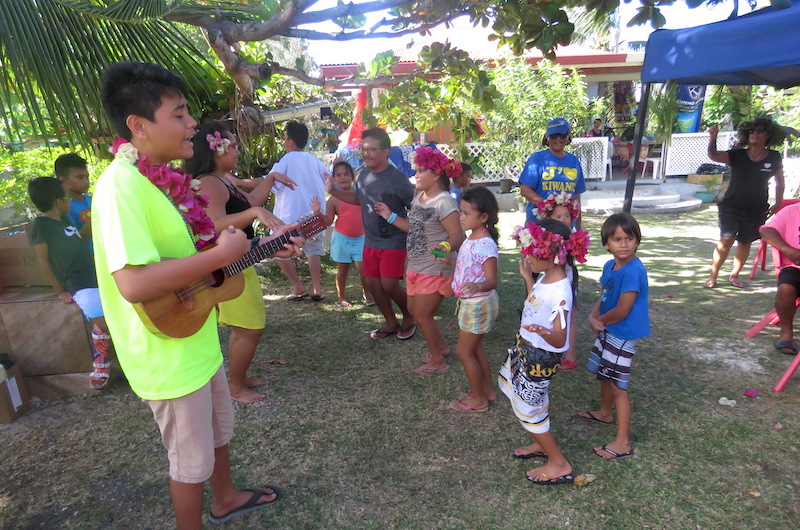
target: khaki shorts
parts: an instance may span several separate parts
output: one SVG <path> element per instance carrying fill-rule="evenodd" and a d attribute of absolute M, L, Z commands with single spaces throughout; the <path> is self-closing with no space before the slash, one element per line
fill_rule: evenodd
<path fill-rule="evenodd" d="M 186 483 L 203 483 L 211 477 L 215 460 L 215 449 L 227 445 L 233 435 L 234 412 L 224 368 L 221 366 L 208 383 L 199 389 L 185 396 L 179 398 L 164 400 L 144 400 L 150 407 L 161 432 L 163 445 L 167 448 L 170 465 L 170 477 L 176 481 Z"/>

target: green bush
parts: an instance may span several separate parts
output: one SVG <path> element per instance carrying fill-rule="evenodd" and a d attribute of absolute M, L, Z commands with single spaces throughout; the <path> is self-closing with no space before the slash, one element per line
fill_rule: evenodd
<path fill-rule="evenodd" d="M 0 193 L 3 198 L 0 207 L 3 214 L 1 218 L 3 224 L 13 224 L 35 217 L 37 212 L 29 200 L 27 192 L 27 184 L 33 178 L 45 176 L 54 176 L 53 163 L 57 157 L 71 151 L 60 147 L 54 148 L 41 147 L 17 152 L 0 151 Z M 91 181 L 95 180 L 109 164 L 111 160 L 99 160 L 91 153 L 84 151 L 78 151 L 87 161 Z M 89 193 L 94 188 L 92 184 Z"/>

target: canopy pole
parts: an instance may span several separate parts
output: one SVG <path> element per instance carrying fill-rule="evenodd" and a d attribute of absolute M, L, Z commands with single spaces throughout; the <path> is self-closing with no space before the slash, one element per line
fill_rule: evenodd
<path fill-rule="evenodd" d="M 637 119 L 634 130 L 633 156 L 629 166 L 629 175 L 626 187 L 625 197 L 623 207 L 623 212 L 630 213 L 632 206 L 632 201 L 637 174 L 642 140 L 646 123 L 647 110 L 651 91 L 652 83 L 645 83 L 642 95 L 637 112 Z"/>

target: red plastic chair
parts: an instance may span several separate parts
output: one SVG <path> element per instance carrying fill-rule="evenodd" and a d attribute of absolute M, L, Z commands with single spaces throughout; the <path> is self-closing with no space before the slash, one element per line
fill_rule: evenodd
<path fill-rule="evenodd" d="M 774 308 L 748 331 L 745 333 L 745 337 L 752 338 L 769 325 L 777 325 L 780 321 L 776 311 Z M 781 393 L 785 388 L 794 373 L 800 366 L 800 352 L 795 357 L 790 365 L 778 381 L 773 390 L 776 393 Z M 772 246 L 772 259 L 777 279 L 780 270 L 780 252 Z M 759 251 L 760 253 L 763 245 L 765 254 L 767 244 L 762 239 Z M 800 307 L 800 297 L 795 301 L 796 307 Z M 800 200 L 793 199 L 790 204 L 798 203 Z M 765 256 L 762 256 L 762 270 L 765 269 L 763 265 Z M 783 206 L 787 204 L 785 200 Z M 755 265 L 753 271 L 755 273 Z"/>
<path fill-rule="evenodd" d="M 768 243 L 761 239 L 753 261 L 753 267 L 749 276 L 751 280 L 755 277 L 757 268 L 760 262 L 762 272 L 766 267 L 766 260 Z M 793 204 L 800 203 L 800 199 L 785 199 L 782 203 L 780 209 Z"/>

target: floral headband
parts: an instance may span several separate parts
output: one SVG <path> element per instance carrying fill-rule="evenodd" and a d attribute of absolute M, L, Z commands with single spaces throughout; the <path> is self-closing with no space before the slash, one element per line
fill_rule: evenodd
<path fill-rule="evenodd" d="M 564 192 L 560 192 L 558 193 L 552 193 L 545 199 L 539 202 L 536 206 L 538 211 L 536 215 L 540 219 L 545 219 L 553 212 L 556 206 L 563 206 L 568 208 L 571 217 L 574 219 L 580 216 L 580 210 L 579 201 L 573 198 L 572 194 Z"/>
<path fill-rule="evenodd" d="M 424 170 L 432 170 L 438 175 L 444 175 L 450 179 L 455 179 L 461 174 L 462 170 L 460 163 L 449 158 L 441 152 L 429 146 L 417 148 L 414 160 L 414 164 L 418 167 Z"/>
<path fill-rule="evenodd" d="M 213 135 L 209 133 L 206 137 L 209 147 L 212 151 L 216 151 L 217 154 L 221 156 L 225 153 L 225 151 L 231 143 L 231 140 L 228 138 L 223 138 L 218 130 L 213 133 Z"/>
<path fill-rule="evenodd" d="M 578 262 L 585 263 L 590 241 L 588 232 L 581 230 L 574 232 L 566 240 L 562 236 L 546 230 L 532 221 L 524 227 L 516 226 L 511 237 L 519 243 L 522 255 L 531 255 L 543 259 L 554 259 L 555 264 L 565 264 L 567 260 L 567 254 L 571 255 Z"/>

